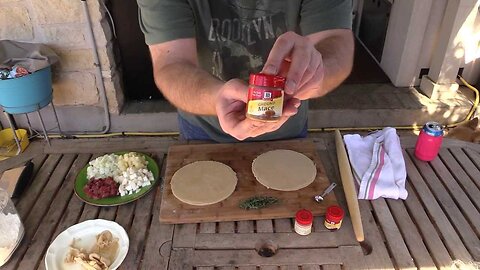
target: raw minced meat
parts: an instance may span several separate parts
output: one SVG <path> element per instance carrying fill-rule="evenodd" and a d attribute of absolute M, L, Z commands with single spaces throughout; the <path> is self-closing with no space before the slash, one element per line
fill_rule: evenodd
<path fill-rule="evenodd" d="M 106 178 L 102 178 L 96 179 L 92 178 L 84 187 L 84 192 L 90 197 L 94 199 L 99 199 L 116 196 L 119 194 L 119 185 L 118 183 L 114 181 L 112 177 L 108 177 Z"/>

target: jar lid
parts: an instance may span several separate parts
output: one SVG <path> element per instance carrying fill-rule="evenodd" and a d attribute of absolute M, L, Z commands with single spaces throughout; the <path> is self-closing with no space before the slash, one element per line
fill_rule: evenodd
<path fill-rule="evenodd" d="M 334 222 L 338 222 L 342 220 L 344 215 L 344 212 L 342 208 L 336 205 L 334 205 L 332 206 L 327 207 L 326 218 Z"/>
<path fill-rule="evenodd" d="M 271 87 L 280 88 L 284 88 L 286 79 L 284 77 L 276 75 L 272 75 L 260 73 L 255 73 L 257 74 L 250 74 L 249 80 L 249 84 L 258 86 Z"/>
<path fill-rule="evenodd" d="M 311 212 L 310 211 L 305 209 L 300 209 L 302 210 L 297 211 L 295 218 L 297 223 L 301 224 L 302 225 L 308 225 L 312 224 L 313 220 L 313 216 Z"/>

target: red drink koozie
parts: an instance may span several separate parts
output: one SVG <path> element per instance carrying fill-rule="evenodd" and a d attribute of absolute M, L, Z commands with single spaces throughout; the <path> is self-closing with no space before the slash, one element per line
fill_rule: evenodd
<path fill-rule="evenodd" d="M 441 146 L 443 138 L 443 134 L 444 130 L 443 126 L 436 122 L 429 122 L 424 125 L 418 137 L 415 148 L 415 156 L 419 159 L 425 161 L 432 161 L 437 156 Z"/>

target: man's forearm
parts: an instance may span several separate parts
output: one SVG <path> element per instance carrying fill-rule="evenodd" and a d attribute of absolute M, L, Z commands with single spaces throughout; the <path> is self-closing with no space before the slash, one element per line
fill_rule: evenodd
<path fill-rule="evenodd" d="M 322 93 L 318 93 L 322 96 L 326 93 L 334 89 L 346 79 L 351 72 L 353 65 L 353 57 L 354 47 L 353 36 L 333 36 L 321 41 L 317 43 L 315 47 L 322 55 L 325 71 L 323 86 L 321 89 Z"/>
<path fill-rule="evenodd" d="M 175 106 L 180 109 L 194 114 L 211 115 L 216 115 L 215 105 L 217 94 L 219 90 L 222 86 L 223 82 L 214 77 L 207 72 L 187 62 L 179 62 L 170 64 L 158 69 L 154 69 L 154 77 L 157 86 L 165 97 L 168 100 Z"/>

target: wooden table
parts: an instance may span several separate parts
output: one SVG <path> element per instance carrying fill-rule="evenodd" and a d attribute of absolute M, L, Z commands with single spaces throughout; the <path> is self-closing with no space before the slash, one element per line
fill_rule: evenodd
<path fill-rule="evenodd" d="M 125 228 L 130 238 L 130 250 L 120 269 L 276 269 L 363 269 L 448 268 L 454 259 L 480 261 L 480 191 L 480 145 L 446 140 L 438 159 L 429 163 L 421 162 L 412 157 L 412 148 L 416 138 L 412 137 L 402 138 L 408 174 L 408 197 L 406 201 L 380 199 L 360 202 L 366 238 L 373 248 L 371 255 L 364 255 L 354 236 L 350 221 L 347 216 L 340 231 L 330 232 L 323 227 L 323 217 L 315 217 L 314 233 L 305 237 L 299 236 L 292 231 L 293 220 L 287 219 L 172 225 L 160 224 L 158 218 L 161 196 L 161 185 L 137 202 L 117 207 L 96 207 L 82 203 L 72 192 L 73 182 L 78 171 L 93 157 L 109 152 L 127 149 L 151 153 L 163 168 L 168 146 L 178 142 L 173 138 L 135 138 L 54 140 L 51 147 L 44 146 L 42 142 L 33 143 L 26 153 L 0 163 L 0 173 L 32 159 L 34 166 L 35 179 L 16 204 L 25 225 L 26 233 L 23 241 L 9 262 L 0 269 L 44 269 L 44 255 L 49 245 L 58 234 L 70 226 L 85 220 L 98 218 L 114 220 Z M 316 135 L 315 142 L 330 179 L 339 183 L 333 134 Z M 265 241 L 270 241 L 280 247 L 273 257 L 261 257 L 255 249 Z M 341 188 L 336 188 L 336 194 L 342 206 L 346 209 L 345 200 Z"/>

